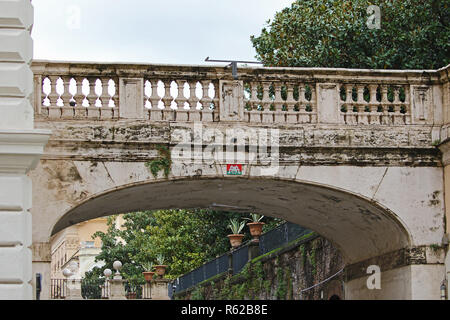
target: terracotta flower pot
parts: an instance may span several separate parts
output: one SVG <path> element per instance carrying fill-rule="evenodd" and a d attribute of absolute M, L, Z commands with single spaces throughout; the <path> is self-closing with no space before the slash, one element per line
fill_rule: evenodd
<path fill-rule="evenodd" d="M 150 282 L 153 278 L 153 274 L 154 276 L 155 272 L 146 271 L 148 272 L 143 272 L 144 277 L 147 282 Z"/>
<path fill-rule="evenodd" d="M 227 236 L 229 238 L 231 246 L 234 248 L 236 248 L 240 246 L 244 237 L 244 235 L 242 234 L 231 234 Z"/>
<path fill-rule="evenodd" d="M 252 222 L 246 224 L 249 226 L 250 232 L 254 239 L 258 239 L 261 235 L 263 226 L 265 223 L 261 222 Z"/>
<path fill-rule="evenodd" d="M 127 300 L 128 299 L 136 299 L 137 295 L 136 293 L 132 292 L 128 293 L 126 295 Z"/>
<path fill-rule="evenodd" d="M 162 278 L 164 276 L 167 266 L 168 265 L 158 265 L 154 266 L 156 274 L 160 277 Z"/>

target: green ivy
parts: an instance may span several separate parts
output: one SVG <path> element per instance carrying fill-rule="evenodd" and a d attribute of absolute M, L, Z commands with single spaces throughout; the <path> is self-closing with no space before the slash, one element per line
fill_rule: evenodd
<path fill-rule="evenodd" d="M 151 161 L 145 163 L 146 167 L 150 170 L 155 179 L 157 176 L 160 170 L 163 170 L 165 178 L 168 178 L 171 168 L 172 163 L 170 149 L 167 147 L 163 145 L 159 145 L 155 148 L 157 148 L 159 156 L 155 159 Z"/>

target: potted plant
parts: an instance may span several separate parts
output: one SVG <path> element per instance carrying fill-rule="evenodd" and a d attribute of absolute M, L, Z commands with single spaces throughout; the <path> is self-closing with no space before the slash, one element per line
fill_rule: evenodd
<path fill-rule="evenodd" d="M 252 222 L 246 224 L 248 225 L 250 230 L 250 234 L 252 235 L 255 240 L 258 240 L 262 233 L 262 230 L 263 226 L 265 223 L 261 221 L 264 216 L 265 215 L 253 214 L 254 213 L 250 214 L 250 216 L 252 218 L 244 218 L 251 221 Z"/>
<path fill-rule="evenodd" d="M 231 246 L 234 248 L 236 248 L 240 246 L 244 237 L 244 235 L 240 233 L 244 227 L 245 226 L 245 222 L 241 221 L 240 223 L 238 219 L 230 219 L 230 224 L 228 225 L 231 230 L 232 234 L 229 234 L 227 237 L 229 238 Z"/>
<path fill-rule="evenodd" d="M 153 267 L 153 262 L 147 262 L 142 264 L 143 268 L 147 271 L 142 272 L 146 281 L 149 282 L 153 279 L 153 276 L 155 272 L 152 271 Z"/>
<path fill-rule="evenodd" d="M 158 264 L 154 266 L 156 274 L 161 278 L 164 276 L 167 266 L 168 265 L 164 265 L 165 258 L 164 257 L 162 254 L 158 254 L 156 258 Z"/>

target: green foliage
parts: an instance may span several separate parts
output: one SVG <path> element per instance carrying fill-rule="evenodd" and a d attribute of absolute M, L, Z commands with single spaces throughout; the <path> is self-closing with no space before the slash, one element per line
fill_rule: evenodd
<path fill-rule="evenodd" d="M 149 169 L 153 176 L 156 178 L 160 170 L 164 170 L 163 171 L 165 178 L 168 178 L 171 168 L 172 163 L 170 150 L 165 146 L 160 146 L 162 145 L 158 146 L 157 145 L 158 154 L 159 152 L 159 157 L 153 160 L 148 162 L 145 164 Z"/>
<path fill-rule="evenodd" d="M 98 232 L 94 234 L 94 238 L 99 237 L 102 242 L 102 250 L 96 258 L 97 261 L 105 261 L 106 265 L 101 268 L 95 268 L 86 274 L 87 278 L 93 279 L 102 278 L 105 267 L 113 270 L 112 264 L 115 260 L 119 260 L 124 264 L 121 272 L 125 278 L 139 283 L 145 281 L 141 272 L 146 271 L 148 263 L 156 263 L 158 255 L 162 255 L 165 259 L 164 264 L 168 265 L 166 277 L 172 279 L 176 278 L 200 266 L 204 263 L 228 251 L 231 247 L 227 238 L 229 218 L 240 219 L 243 215 L 239 213 L 198 209 L 194 210 L 168 210 L 150 211 L 130 213 L 123 215 L 124 223 L 120 229 L 116 228 L 115 223 L 117 216 L 108 217 L 108 230 L 104 232 Z M 273 218 L 265 218 L 269 225 L 273 223 Z M 250 234 L 245 234 L 244 240 L 250 240 Z"/>
<path fill-rule="evenodd" d="M 250 218 L 245 218 L 243 219 L 249 220 L 255 223 L 258 222 L 260 222 L 264 217 L 264 215 L 256 214 L 254 213 L 250 213 Z"/>
<path fill-rule="evenodd" d="M 278 300 L 282 300 L 285 299 L 286 295 L 286 289 L 287 285 L 285 277 L 285 271 L 283 268 L 279 267 L 277 270 L 277 282 L 276 297 Z"/>
<path fill-rule="evenodd" d="M 164 265 L 165 259 L 164 255 L 160 253 L 159 252 L 156 256 L 156 260 L 159 266 L 160 265 Z"/>
<path fill-rule="evenodd" d="M 196 287 L 194 291 L 192 292 L 191 296 L 191 300 L 204 300 L 204 291 L 203 287 Z"/>
<path fill-rule="evenodd" d="M 144 270 L 150 272 L 152 271 L 154 264 L 152 261 L 144 261 L 146 262 L 142 262 L 141 264 Z"/>
<path fill-rule="evenodd" d="M 436 69 L 446 66 L 450 61 L 450 26 L 449 0 L 297 0 L 289 7 L 277 13 L 272 21 L 267 21 L 267 26 L 263 28 L 260 36 L 251 36 L 251 41 L 257 52 L 257 58 L 267 66 L 328 67 L 394 69 Z M 369 16 L 367 9 L 369 5 L 378 5 L 381 10 L 381 29 L 369 29 L 367 23 Z"/>

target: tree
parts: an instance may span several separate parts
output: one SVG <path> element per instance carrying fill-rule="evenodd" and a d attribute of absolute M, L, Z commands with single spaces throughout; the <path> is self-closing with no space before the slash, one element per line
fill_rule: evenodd
<path fill-rule="evenodd" d="M 122 273 L 126 279 L 139 283 L 143 283 L 142 271 L 145 271 L 143 265 L 147 262 L 156 262 L 157 255 L 162 254 L 165 258 L 165 262 L 169 267 L 167 271 L 167 278 L 175 278 L 200 266 L 204 263 L 228 251 L 230 246 L 227 236 L 230 232 L 228 226 L 230 218 L 242 218 L 248 216 L 237 213 L 198 209 L 194 210 L 168 210 L 150 211 L 130 213 L 123 216 L 125 222 L 120 229 L 116 228 L 116 215 L 108 218 L 108 232 L 96 232 L 93 237 L 99 237 L 102 241 L 101 253 L 96 257 L 96 261 L 105 261 L 106 265 L 102 268 L 95 268 L 86 274 L 86 278 L 95 278 L 102 277 L 103 269 L 108 268 L 112 269 L 112 265 L 115 260 L 119 260 L 123 263 Z M 266 231 L 278 225 L 283 220 L 265 217 L 267 225 Z M 250 239 L 250 235 L 246 233 L 246 239 Z"/>
<path fill-rule="evenodd" d="M 449 63 L 450 57 L 449 0 L 297 0 L 291 6 L 275 14 L 273 21 L 267 21 L 267 26 L 263 28 L 260 36 L 251 36 L 251 41 L 257 53 L 257 58 L 267 66 L 320 67 L 395 69 L 435 69 L 443 67 Z M 381 12 L 381 28 L 368 28 L 367 21 L 371 22 L 367 9 L 370 5 L 379 5 Z"/>

